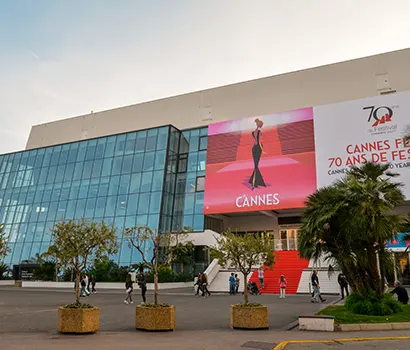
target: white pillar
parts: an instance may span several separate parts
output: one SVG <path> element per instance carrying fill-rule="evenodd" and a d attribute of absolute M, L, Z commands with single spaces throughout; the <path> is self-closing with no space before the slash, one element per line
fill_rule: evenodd
<path fill-rule="evenodd" d="M 395 256 L 395 254 L 396 253 L 392 252 L 393 258 L 394 273 L 394 277 L 395 281 L 393 282 L 398 281 L 397 268 Z"/>

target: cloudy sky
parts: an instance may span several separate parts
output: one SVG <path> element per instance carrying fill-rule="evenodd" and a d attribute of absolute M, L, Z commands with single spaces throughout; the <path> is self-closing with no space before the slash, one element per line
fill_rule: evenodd
<path fill-rule="evenodd" d="M 31 125 L 145 101 L 330 63 L 410 47 L 410 0 L 404 0 L 200 0 L 0 0 L 0 153 L 24 149 Z"/>

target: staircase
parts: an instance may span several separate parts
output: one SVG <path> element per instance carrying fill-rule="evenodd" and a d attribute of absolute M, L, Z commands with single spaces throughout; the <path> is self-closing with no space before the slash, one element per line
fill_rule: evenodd
<path fill-rule="evenodd" d="M 296 250 L 291 250 L 289 251 L 275 251 L 275 263 L 273 267 L 273 271 L 267 269 L 264 274 L 264 281 L 265 287 L 261 292 L 265 294 L 279 294 L 279 279 L 282 274 L 286 277 L 287 283 L 286 294 L 296 294 L 302 274 L 303 270 L 307 269 L 309 264 L 309 260 L 300 259 Z M 258 272 L 256 269 L 251 276 L 250 281 L 256 282 L 259 287 Z"/>

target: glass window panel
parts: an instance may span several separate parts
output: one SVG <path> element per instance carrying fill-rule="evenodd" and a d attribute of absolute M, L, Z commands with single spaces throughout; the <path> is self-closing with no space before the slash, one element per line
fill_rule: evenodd
<path fill-rule="evenodd" d="M 163 187 L 164 175 L 164 171 L 162 170 L 158 171 L 155 171 L 154 174 L 152 182 L 152 191 L 161 191 Z"/>
<path fill-rule="evenodd" d="M 77 201 L 77 204 L 75 212 L 75 218 L 79 219 L 80 218 L 84 217 L 86 203 L 86 199 L 81 199 Z"/>
<path fill-rule="evenodd" d="M 104 215 L 105 210 L 107 203 L 107 197 L 99 197 L 96 202 L 95 215 L 97 217 L 103 217 Z"/>
<path fill-rule="evenodd" d="M 67 145 L 63 145 L 60 156 L 59 160 L 59 164 L 66 164 L 68 161 L 70 145 L 66 144 Z"/>
<path fill-rule="evenodd" d="M 41 167 L 44 159 L 45 149 L 42 149 L 38 151 L 35 162 L 35 167 Z"/>
<path fill-rule="evenodd" d="M 123 157 L 121 156 L 119 157 L 114 157 L 114 161 L 112 169 L 112 175 L 117 175 L 121 174 L 122 165 L 123 161 Z"/>
<path fill-rule="evenodd" d="M 50 168 L 46 167 L 41 169 L 41 172 L 39 176 L 38 184 L 44 184 L 46 181 L 48 174 L 48 169 Z"/>
<path fill-rule="evenodd" d="M 76 161 L 78 152 L 79 144 L 77 143 L 72 143 L 70 146 L 70 148 L 68 158 L 68 163 L 72 163 Z"/>
<path fill-rule="evenodd" d="M 124 156 L 122 167 L 122 174 L 126 174 L 131 172 L 132 168 L 133 154 Z"/>
<path fill-rule="evenodd" d="M 87 147 L 87 141 L 82 141 L 84 142 L 80 142 L 77 157 L 77 162 L 81 162 L 85 160 L 86 153 Z"/>
<path fill-rule="evenodd" d="M 46 167 L 50 165 L 51 158 L 53 149 L 51 148 L 47 148 L 45 152 L 44 158 L 43 162 L 42 167 Z"/>
<path fill-rule="evenodd" d="M 147 137 L 146 146 L 146 151 L 155 150 L 157 142 L 158 130 L 159 129 L 150 129 L 152 130 L 148 130 Z"/>
<path fill-rule="evenodd" d="M 34 257 L 34 258 L 40 255 L 40 252 L 41 242 L 33 242 L 31 249 L 30 256 L 30 257 Z"/>
<path fill-rule="evenodd" d="M 207 136 L 208 134 L 208 127 L 203 127 L 205 128 L 201 128 L 200 131 L 200 136 Z"/>
<path fill-rule="evenodd" d="M 85 160 L 93 160 L 95 156 L 96 147 L 97 141 L 95 140 L 89 140 L 88 145 L 86 152 Z"/>
<path fill-rule="evenodd" d="M 157 151 L 155 157 L 155 168 L 156 170 L 160 169 L 164 169 L 165 167 L 166 151 Z"/>
<path fill-rule="evenodd" d="M 123 216 L 119 216 L 121 217 L 116 217 L 114 220 L 114 224 L 117 229 L 117 233 L 116 234 L 117 236 L 121 236 L 121 232 L 123 231 L 124 227 L 125 217 Z"/>
<path fill-rule="evenodd" d="M 58 210 L 58 202 L 51 202 L 49 205 L 47 217 L 47 219 L 45 220 L 54 221 Z"/>
<path fill-rule="evenodd" d="M 201 192 L 204 191 L 205 181 L 205 177 L 197 177 L 196 182 L 196 190 L 197 192 Z"/>
<path fill-rule="evenodd" d="M 169 127 L 163 127 L 159 129 L 159 130 L 157 142 L 157 150 L 167 149 L 168 136 L 168 133 Z"/>
<path fill-rule="evenodd" d="M 77 180 L 81 179 L 82 175 L 83 167 L 84 169 L 84 163 L 82 162 L 78 162 L 80 163 L 76 163 L 74 172 L 73 176 L 73 180 Z"/>
<path fill-rule="evenodd" d="M 136 133 L 132 133 L 127 135 L 127 139 L 125 145 L 125 154 L 130 154 L 134 153 L 135 146 L 136 142 Z"/>
<path fill-rule="evenodd" d="M 93 197 L 97 197 L 98 193 L 99 185 L 99 179 L 92 179 L 90 183 L 90 187 L 89 190 L 88 197 L 92 198 Z"/>
<path fill-rule="evenodd" d="M 121 195 L 117 197 L 116 213 L 114 214 L 117 216 L 125 216 L 126 214 L 127 207 L 128 203 L 128 199 L 126 195 Z"/>
<path fill-rule="evenodd" d="M 138 209 L 138 214 L 148 214 L 150 199 L 150 193 L 145 193 L 140 195 Z"/>
<path fill-rule="evenodd" d="M 65 183 L 63 183 L 61 191 L 60 200 L 65 200 L 69 199 L 70 190 L 71 186 L 71 183 L 69 182 Z"/>
<path fill-rule="evenodd" d="M 205 150 L 207 149 L 208 137 L 206 136 L 202 136 L 201 138 L 200 136 L 199 143 L 199 150 Z"/>
<path fill-rule="evenodd" d="M 105 157 L 112 157 L 114 154 L 115 144 L 116 140 L 116 136 L 112 136 L 107 139 L 107 140 L 105 152 Z"/>
<path fill-rule="evenodd" d="M 69 199 L 77 199 L 78 197 L 79 190 L 80 186 L 80 181 L 74 181 L 73 183 L 72 181 L 72 186 L 71 186 Z"/>
<path fill-rule="evenodd" d="M 130 193 L 136 193 L 140 192 L 141 174 L 142 173 L 133 173 L 135 174 L 131 174 L 130 185 L 130 190 L 129 188 Z"/>
<path fill-rule="evenodd" d="M 56 217 L 56 221 L 60 221 L 61 220 L 65 217 L 68 206 L 68 201 L 64 200 L 65 201 L 56 202 L 58 203 L 58 207 Z"/>
<path fill-rule="evenodd" d="M 76 200 L 70 200 L 69 202 L 68 200 L 67 206 L 65 218 L 68 219 L 72 219 L 74 216 L 76 204 Z"/>
<path fill-rule="evenodd" d="M 159 214 L 150 214 L 148 220 L 148 227 L 152 229 L 153 230 L 157 231 L 159 227 Z"/>
<path fill-rule="evenodd" d="M 202 192 L 200 192 L 195 194 L 195 208 L 194 210 L 195 214 L 203 214 L 204 197 L 204 193 Z"/>
<path fill-rule="evenodd" d="M 111 170 L 113 161 L 113 158 L 106 158 L 105 160 L 104 158 L 102 172 L 101 176 L 109 176 L 111 174 Z"/>
<path fill-rule="evenodd" d="M 195 195 L 193 194 L 187 194 L 185 197 L 184 209 L 184 213 L 187 214 L 193 214 L 194 207 Z"/>
<path fill-rule="evenodd" d="M 140 192 L 147 192 L 151 191 L 152 179 L 153 173 L 151 172 L 144 172 L 142 175 L 141 185 L 140 190 Z"/>
<path fill-rule="evenodd" d="M 128 202 L 126 212 L 127 215 L 137 215 L 137 212 L 139 195 L 135 194 L 129 195 Z"/>
<path fill-rule="evenodd" d="M 135 226 L 135 220 L 136 222 L 135 218 L 136 219 L 135 215 L 131 215 L 133 216 L 126 216 L 125 221 L 125 227 L 127 228 L 131 228 Z M 127 212 L 128 210 L 128 205 L 127 207 Z"/>
<path fill-rule="evenodd" d="M 132 168 L 132 172 L 142 172 L 143 162 L 144 157 L 144 153 L 136 153 L 134 156 L 133 164 Z"/>
<path fill-rule="evenodd" d="M 44 186 L 38 186 L 36 192 L 34 200 L 34 203 L 38 203 L 41 202 L 43 196 L 44 190 L 45 189 Z"/>
<path fill-rule="evenodd" d="M 83 166 L 83 170 L 82 177 L 83 179 L 87 179 L 91 177 L 92 170 L 93 168 L 93 163 L 95 162 L 88 160 L 90 161 L 85 161 Z"/>
<path fill-rule="evenodd" d="M 129 247 L 128 242 L 124 242 L 121 244 L 120 255 L 120 263 L 126 265 L 131 264 L 131 257 L 132 249 Z"/>
<path fill-rule="evenodd" d="M 66 165 L 61 165 L 57 167 L 55 182 L 58 183 L 63 181 L 65 172 Z"/>
<path fill-rule="evenodd" d="M 162 195 L 161 197 L 161 192 L 153 192 L 152 194 L 151 192 L 150 205 L 149 214 L 155 214 L 160 213 L 161 205 L 161 201 Z"/>
<path fill-rule="evenodd" d="M 104 157 L 106 143 L 106 139 L 105 138 L 103 139 L 99 139 L 97 143 L 96 151 L 95 155 L 95 159 L 99 159 Z"/>
<path fill-rule="evenodd" d="M 109 185 L 109 190 L 108 194 L 111 195 L 117 195 L 118 193 L 119 188 L 120 176 L 115 176 L 111 177 Z"/>
<path fill-rule="evenodd" d="M 206 151 L 202 151 L 198 153 L 198 166 L 197 171 L 205 171 L 206 167 Z"/>
<path fill-rule="evenodd" d="M 99 197 L 106 196 L 108 195 L 109 183 L 110 178 L 108 177 L 103 177 L 105 178 L 101 178 L 99 188 L 98 195 Z"/>
<path fill-rule="evenodd" d="M 184 227 L 188 227 L 193 228 L 194 226 L 194 224 L 193 219 L 194 219 L 193 215 L 185 215 L 183 221 L 183 225 Z"/>
<path fill-rule="evenodd" d="M 117 137 L 115 151 L 115 156 L 119 156 L 124 154 L 125 148 L 125 141 L 126 135 L 122 134 L 123 135 L 118 135 Z"/>
<path fill-rule="evenodd" d="M 193 227 L 194 231 L 198 232 L 202 232 L 204 229 L 204 216 L 202 215 L 195 215 L 194 218 L 194 223 Z"/>
<path fill-rule="evenodd" d="M 54 184 L 53 191 L 52 189 L 51 201 L 58 201 L 60 199 L 62 190 L 62 183 L 57 183 L 59 184 Z"/>
<path fill-rule="evenodd" d="M 118 194 L 128 194 L 130 185 L 130 181 L 131 175 L 127 174 L 129 175 L 122 175 L 120 179 L 119 190 Z"/>
<path fill-rule="evenodd" d="M 57 147 L 54 147 L 50 163 L 51 166 L 53 166 L 57 165 L 60 157 L 61 149 L 63 147 L 59 146 L 55 146 Z"/>
<path fill-rule="evenodd" d="M 94 212 L 96 204 L 96 198 L 88 198 L 86 204 L 85 217 L 88 218 L 93 218 L 94 216 Z"/>
<path fill-rule="evenodd" d="M 73 178 L 74 171 L 75 165 L 75 163 L 68 163 L 65 169 L 64 177 L 64 181 L 71 181 Z"/>
<path fill-rule="evenodd" d="M 148 215 L 138 215 L 136 218 L 136 226 L 146 226 L 148 222 Z"/>
<path fill-rule="evenodd" d="M 43 198 L 42 197 L 42 202 L 49 202 L 51 199 L 52 191 L 52 187 L 53 189 L 52 185 L 47 185 L 44 191 Z"/>
<path fill-rule="evenodd" d="M 113 217 L 115 216 L 115 212 L 117 200 L 117 196 L 111 196 L 107 198 L 107 203 L 105 212 L 105 216 L 108 217 Z"/>
<path fill-rule="evenodd" d="M 52 235 L 52 233 L 50 229 L 53 228 L 53 227 L 55 223 L 51 221 L 47 221 L 45 227 L 43 236 L 42 240 L 45 241 L 50 242 Z"/>
<path fill-rule="evenodd" d="M 81 183 L 79 190 L 78 198 L 87 198 L 90 184 L 90 180 L 82 180 Z"/>
<path fill-rule="evenodd" d="M 92 176 L 93 178 L 98 177 L 100 177 L 103 163 L 103 159 L 97 159 L 99 160 L 95 160 L 94 163 L 92 171 Z"/>
<path fill-rule="evenodd" d="M 191 172 L 195 172 L 197 171 L 198 163 L 198 152 L 191 152 L 193 153 L 189 153 L 188 158 L 188 171 Z"/>
<path fill-rule="evenodd" d="M 25 260 L 29 260 L 31 258 L 30 254 L 32 243 L 33 242 L 25 242 L 23 245 L 20 259 L 21 261 Z"/>
<path fill-rule="evenodd" d="M 147 136 L 147 131 L 145 130 L 143 131 L 139 131 L 137 134 L 136 146 L 135 147 L 136 152 L 143 152 L 145 149 L 146 142 Z"/>
<path fill-rule="evenodd" d="M 143 171 L 146 171 L 153 170 L 154 166 L 155 153 L 153 152 L 147 152 L 149 153 L 145 153 L 143 169 Z"/>

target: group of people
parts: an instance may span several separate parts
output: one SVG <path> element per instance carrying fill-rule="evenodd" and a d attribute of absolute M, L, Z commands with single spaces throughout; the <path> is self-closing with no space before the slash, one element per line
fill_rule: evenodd
<path fill-rule="evenodd" d="M 237 274 L 231 273 L 230 277 L 229 278 L 229 291 L 230 295 L 234 295 L 238 293 L 239 290 L 240 280 Z"/>
<path fill-rule="evenodd" d="M 195 295 L 198 296 L 199 296 L 201 292 L 201 296 L 205 298 L 206 297 L 211 295 L 211 294 L 208 289 L 208 279 L 206 273 L 199 273 L 196 280 L 195 285 L 197 287 Z"/>
<path fill-rule="evenodd" d="M 80 297 L 85 297 L 89 296 L 92 292 L 92 294 L 96 294 L 97 292 L 95 287 L 96 285 L 96 280 L 95 276 L 88 277 L 88 275 L 84 273 L 81 277 L 80 282 Z M 74 290 L 76 290 L 77 284 L 77 280 L 75 280 L 74 283 Z"/>
<path fill-rule="evenodd" d="M 138 285 L 141 290 L 142 302 L 141 301 L 142 304 L 146 303 L 147 281 L 147 279 L 143 269 L 140 269 L 140 270 L 137 276 L 136 275 L 136 280 Z M 125 304 L 133 304 L 132 296 L 133 290 L 133 282 L 131 274 L 129 273 L 126 278 L 125 284 L 126 292 L 126 298 L 124 301 Z"/>

